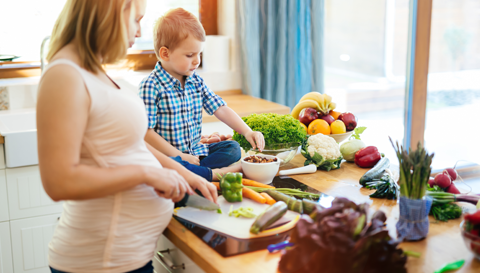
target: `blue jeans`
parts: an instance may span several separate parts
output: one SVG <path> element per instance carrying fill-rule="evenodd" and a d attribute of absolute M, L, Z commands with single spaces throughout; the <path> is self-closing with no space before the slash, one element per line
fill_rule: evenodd
<path fill-rule="evenodd" d="M 209 149 L 209 155 L 205 157 L 201 157 L 200 162 L 200 166 L 192 164 L 187 161 L 182 160 L 180 156 L 171 158 L 176 161 L 192 172 L 204 178 L 209 181 L 212 181 L 212 168 L 219 168 L 228 166 L 238 161 L 241 156 L 241 152 L 239 144 L 235 141 L 221 141 L 223 142 L 214 143 L 210 144 Z"/>
<path fill-rule="evenodd" d="M 135 270 L 127 272 L 128 273 L 151 273 L 155 272 L 152 270 L 154 269 L 151 261 L 144 266 Z M 50 268 L 52 273 L 67 273 L 69 272 L 60 271 L 55 269 L 51 267 Z"/>

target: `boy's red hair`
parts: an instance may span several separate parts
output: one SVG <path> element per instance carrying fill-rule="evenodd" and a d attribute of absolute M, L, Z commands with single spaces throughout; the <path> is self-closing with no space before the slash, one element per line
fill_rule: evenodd
<path fill-rule="evenodd" d="M 154 48 L 157 58 L 160 60 L 159 52 L 161 47 L 165 47 L 172 51 L 184 40 L 190 35 L 202 42 L 205 42 L 205 31 L 199 20 L 191 13 L 181 8 L 177 8 L 169 11 L 157 20 L 154 27 Z"/>

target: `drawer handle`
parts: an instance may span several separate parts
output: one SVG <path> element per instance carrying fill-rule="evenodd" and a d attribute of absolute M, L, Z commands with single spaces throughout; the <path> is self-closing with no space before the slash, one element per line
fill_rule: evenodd
<path fill-rule="evenodd" d="M 180 265 L 175 265 L 172 260 L 167 258 L 166 255 L 167 254 L 171 255 L 170 254 L 174 251 L 167 248 L 166 250 L 159 251 L 156 253 L 160 263 L 166 268 L 168 269 L 168 268 L 173 270 L 182 269 L 184 270 L 185 268 L 185 264 L 183 263 Z"/>

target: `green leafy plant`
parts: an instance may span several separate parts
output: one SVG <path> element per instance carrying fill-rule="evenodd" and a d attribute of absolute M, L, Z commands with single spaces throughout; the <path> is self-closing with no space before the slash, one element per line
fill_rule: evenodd
<path fill-rule="evenodd" d="M 265 147 L 275 144 L 282 143 L 301 143 L 306 136 L 306 132 L 299 121 L 290 115 L 284 115 L 272 113 L 266 113 L 262 114 L 252 114 L 241 119 L 254 131 L 258 131 L 263 134 L 265 141 Z M 233 140 L 237 141 L 242 148 L 247 151 L 251 148 L 251 144 L 246 140 L 244 136 L 235 131 L 233 136 Z"/>
<path fill-rule="evenodd" d="M 351 135 L 349 139 L 354 139 L 361 140 L 361 139 L 360 135 L 368 128 L 366 127 L 356 127 L 354 130 L 353 134 Z"/>

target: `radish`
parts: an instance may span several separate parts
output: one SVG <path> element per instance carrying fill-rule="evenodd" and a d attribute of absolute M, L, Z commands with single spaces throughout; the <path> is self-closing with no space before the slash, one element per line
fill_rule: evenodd
<path fill-rule="evenodd" d="M 444 173 L 447 172 L 451 178 L 452 181 L 455 181 L 457 179 L 458 175 L 455 169 L 452 168 L 448 168 L 444 170 Z"/>
<path fill-rule="evenodd" d="M 441 173 L 436 175 L 434 180 L 435 184 L 442 188 L 446 188 L 451 185 L 451 180 L 449 175 L 447 174 Z"/>
<path fill-rule="evenodd" d="M 460 192 L 456 187 L 453 182 L 452 184 L 451 182 L 451 185 L 446 188 L 445 191 L 449 193 L 458 194 L 460 194 Z"/>
<path fill-rule="evenodd" d="M 428 182 L 428 183 L 430 187 L 434 187 L 436 185 L 434 179 L 432 178 L 430 178 Z"/>

